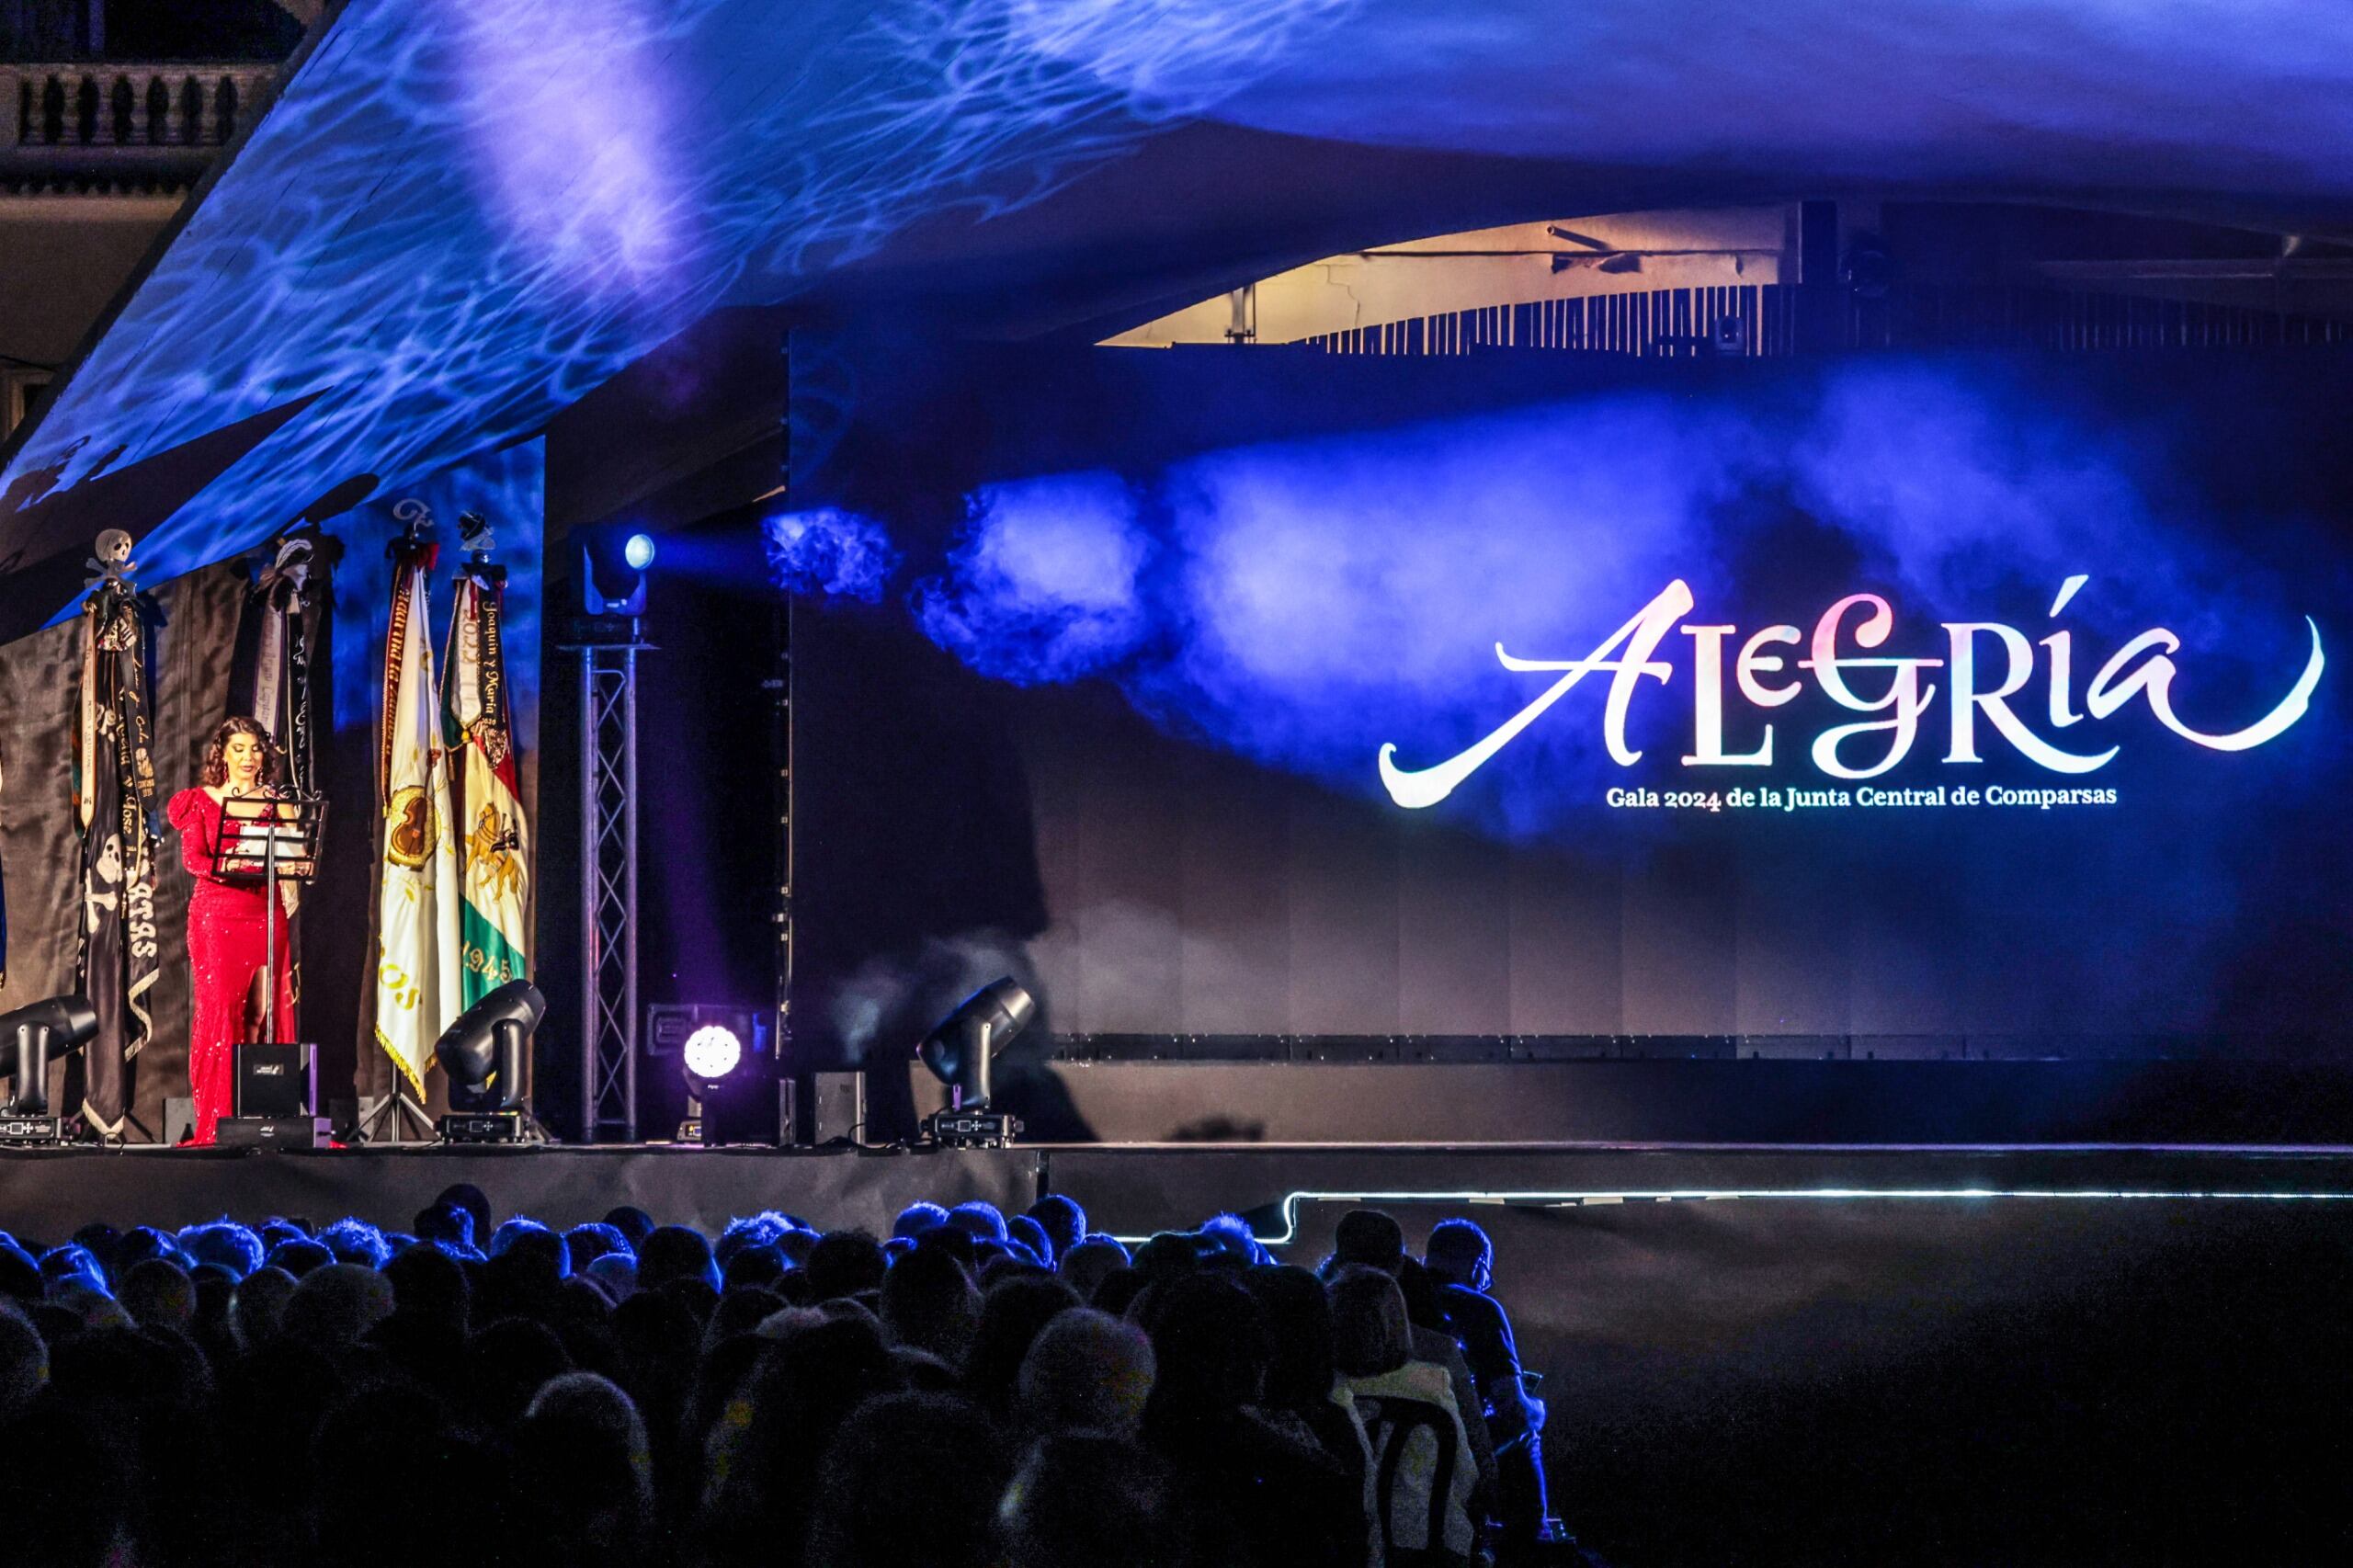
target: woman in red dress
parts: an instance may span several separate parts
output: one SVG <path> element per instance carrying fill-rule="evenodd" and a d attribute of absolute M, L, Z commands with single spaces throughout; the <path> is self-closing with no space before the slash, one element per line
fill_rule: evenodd
<path fill-rule="evenodd" d="M 232 1112 L 235 1044 L 258 1039 L 263 1019 L 262 978 L 269 941 L 264 914 L 276 925 L 277 1038 L 295 1038 L 294 1005 L 287 965 L 288 937 L 283 909 L 258 876 L 221 877 L 212 869 L 222 828 L 224 801 L 267 793 L 275 761 L 274 748 L 265 732 L 250 718 L 231 718 L 217 729 L 207 750 L 199 788 L 182 790 L 168 802 L 167 820 L 181 835 L 183 863 L 195 879 L 187 921 L 193 1006 L 188 1070 L 195 1108 L 195 1144 L 211 1144 L 219 1119 Z"/>

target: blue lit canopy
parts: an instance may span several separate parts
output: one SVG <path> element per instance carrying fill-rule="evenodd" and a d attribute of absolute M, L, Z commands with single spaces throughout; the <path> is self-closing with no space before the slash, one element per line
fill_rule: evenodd
<path fill-rule="evenodd" d="M 525 437 L 613 374 L 724 306 L 788 304 L 943 317 L 1003 336 L 1110 328 L 1336 248 L 1574 210 L 1807 195 L 1827 190 L 2061 199 L 2342 232 L 2353 202 L 2353 10 L 2333 5 L 2235 0 L 1795 0 L 1769 6 L 1720 0 L 348 0 L 16 451 L 0 479 L 0 569 L 21 573 L 86 547 L 94 483 L 118 481 L 108 520 L 137 528 L 150 581 L 220 559 L 325 503 Z M 54 570 L 13 585 L 55 612 L 79 585 Z"/>

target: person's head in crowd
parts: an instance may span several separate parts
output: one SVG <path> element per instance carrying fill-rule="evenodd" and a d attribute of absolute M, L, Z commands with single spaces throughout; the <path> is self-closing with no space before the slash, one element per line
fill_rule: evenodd
<path fill-rule="evenodd" d="M 187 1335 L 193 1327 L 196 1310 L 196 1291 L 191 1279 L 176 1264 L 152 1256 L 129 1267 L 117 1295 L 127 1312 L 142 1327 L 161 1327 Z"/>
<path fill-rule="evenodd" d="M 1402 1290 L 1393 1276 L 1370 1266 L 1351 1266 L 1342 1269 L 1327 1287 L 1333 1320 L 1334 1358 L 1338 1373 L 1348 1378 L 1373 1377 L 1396 1370 L 1412 1358 L 1411 1328 Z"/>
<path fill-rule="evenodd" d="M 1366 1267 L 1394 1274 L 1406 1256 L 1402 1228 L 1393 1217 L 1379 1210 L 1358 1209 L 1343 1215 L 1336 1228 L 1333 1258 L 1335 1270 L 1351 1266 Z"/>
<path fill-rule="evenodd" d="M 704 1353 L 726 1340 L 756 1333 L 767 1320 L 785 1308 L 781 1298 L 766 1290 L 749 1288 L 724 1292 L 705 1326 L 701 1342 Z"/>
<path fill-rule="evenodd" d="M 43 1294 L 45 1281 L 37 1261 L 20 1246 L 12 1243 L 0 1248 L 0 1300 L 11 1300 L 25 1304 L 38 1302 Z"/>
<path fill-rule="evenodd" d="M 1458 1218 L 1442 1221 L 1432 1229 L 1425 1248 L 1424 1267 L 1442 1283 L 1484 1292 L 1492 1284 L 1493 1244 L 1483 1229 L 1472 1221 Z"/>
<path fill-rule="evenodd" d="M 493 1233 L 493 1210 L 485 1193 L 474 1184 L 460 1182 L 445 1187 L 434 1200 L 436 1204 L 448 1204 L 466 1210 L 472 1221 L 472 1235 L 475 1245 L 483 1245 Z"/>
<path fill-rule="evenodd" d="M 108 1279 L 97 1256 L 81 1243 L 68 1243 L 51 1249 L 40 1260 L 40 1273 L 52 1293 L 63 1285 L 78 1282 L 103 1294 L 109 1292 Z"/>
<path fill-rule="evenodd" d="M 1445 1332 L 1447 1320 L 1444 1301 L 1439 1293 L 1441 1282 L 1416 1259 L 1408 1256 L 1401 1260 L 1396 1275 L 1410 1323 L 1418 1328 Z"/>
<path fill-rule="evenodd" d="M 1009 1478 L 1008 1457 L 994 1424 L 983 1409 L 950 1394 L 902 1392 L 870 1400 L 843 1423 L 823 1463 L 809 1534 L 808 1562 L 829 1568 L 897 1568 L 918 1562 L 938 1568 L 979 1568 L 997 1562 L 996 1509 Z M 912 1506 L 908 1477 L 919 1477 L 920 1506 Z"/>
<path fill-rule="evenodd" d="M 795 1228 L 786 1231 L 779 1239 L 777 1244 L 779 1249 L 795 1269 L 805 1267 L 822 1238 L 818 1233 L 806 1228 Z"/>
<path fill-rule="evenodd" d="M 1193 1235 L 1178 1233 L 1161 1233 L 1148 1239 L 1133 1255 L 1132 1267 L 1151 1280 L 1156 1282 L 1182 1278 L 1195 1272 L 1199 1267 L 1199 1246 Z"/>
<path fill-rule="evenodd" d="M 710 1245 L 699 1232 L 681 1226 L 661 1226 L 651 1232 L 638 1247 L 638 1288 L 643 1290 L 658 1290 L 676 1279 L 700 1279 L 715 1293 L 722 1280 Z"/>
<path fill-rule="evenodd" d="M 576 1225 L 563 1233 L 573 1267 L 575 1272 L 585 1272 L 597 1258 L 613 1253 L 634 1254 L 631 1245 L 616 1227 L 600 1221 Z"/>
<path fill-rule="evenodd" d="M 305 1230 L 281 1218 L 270 1218 L 255 1229 L 265 1256 L 278 1246 L 292 1242 L 311 1239 Z"/>
<path fill-rule="evenodd" d="M 814 1244 L 804 1265 L 813 1301 L 822 1301 L 854 1296 L 881 1288 L 887 1267 L 879 1242 L 864 1231 L 837 1231 L 826 1233 Z"/>
<path fill-rule="evenodd" d="M 1087 1235 L 1087 1222 L 1085 1210 L 1075 1200 L 1065 1195 L 1057 1193 L 1040 1198 L 1025 1211 L 1027 1217 L 1036 1222 L 1045 1233 L 1054 1257 L 1057 1261 Z"/>
<path fill-rule="evenodd" d="M 1059 1253 L 1056 1264 L 1058 1275 L 1085 1300 L 1091 1301 L 1103 1278 L 1115 1270 L 1129 1267 L 1130 1257 L 1126 1247 L 1111 1236 L 1099 1233 L 1085 1236 Z"/>
<path fill-rule="evenodd" d="M 723 1276 L 729 1263 L 742 1252 L 755 1247 L 773 1248 L 785 1228 L 774 1215 L 762 1213 L 735 1219 L 725 1227 L 712 1244 L 713 1259 Z"/>
<path fill-rule="evenodd" d="M 179 1250 L 199 1265 L 216 1265 L 242 1278 L 261 1267 L 261 1238 L 232 1220 L 215 1220 L 210 1224 L 193 1224 L 179 1234 Z"/>
<path fill-rule="evenodd" d="M 590 1264 L 586 1271 L 588 1278 L 599 1285 L 617 1304 L 630 1299 L 637 1290 L 637 1264 L 633 1254 L 612 1252 L 598 1257 Z"/>
<path fill-rule="evenodd" d="M 985 1201 L 975 1199 L 958 1204 L 949 1211 L 949 1222 L 966 1231 L 977 1240 L 1002 1242 L 1006 1238 L 1005 1217 L 996 1207 Z"/>
<path fill-rule="evenodd" d="M 552 1379 L 574 1369 L 573 1359 L 557 1333 L 543 1323 L 512 1316 L 480 1328 L 468 1340 L 464 1355 L 466 1386 L 476 1416 L 491 1432 L 506 1432 L 521 1416 L 538 1390 Z"/>
<path fill-rule="evenodd" d="M 392 1284 L 374 1270 L 357 1265 L 330 1263 L 305 1275 L 288 1298 L 280 1320 L 280 1333 L 330 1357 L 338 1357 L 357 1346 L 371 1327 L 393 1312 L 395 1301 Z"/>
<path fill-rule="evenodd" d="M 120 1239 L 120 1233 L 112 1225 L 104 1221 L 95 1221 L 83 1225 L 73 1233 L 71 1243 L 86 1250 L 108 1275 L 103 1283 L 110 1285 L 115 1250 Z"/>
<path fill-rule="evenodd" d="M 267 1261 L 268 1266 L 281 1270 L 299 1279 L 316 1269 L 335 1264 L 334 1255 L 324 1245 L 306 1237 L 279 1243 L 270 1249 Z"/>
<path fill-rule="evenodd" d="M 50 1380 L 50 1359 L 47 1345 L 28 1316 L 12 1306 L 0 1306 L 0 1428 L 4 1428 L 25 1411 Z"/>
<path fill-rule="evenodd" d="M 1017 1381 L 1014 1408 L 1018 1426 L 1031 1434 L 1089 1428 L 1128 1438 L 1137 1434 L 1156 1374 L 1152 1343 L 1138 1325 L 1092 1308 L 1077 1307 L 1057 1313 L 1040 1330 L 1021 1365 Z"/>
<path fill-rule="evenodd" d="M 494 1476 L 490 1455 L 474 1449 L 453 1433 L 440 1402 L 421 1388 L 393 1382 L 365 1386 L 324 1414 L 308 1448 L 309 1475 L 288 1491 L 309 1501 L 312 1516 L 307 1532 L 337 1568 L 378 1568 L 413 1561 L 421 1540 L 450 1543 L 483 1531 L 482 1517 L 499 1500 L 494 1491 L 484 1496 L 484 1473 Z M 398 1477 L 397 1489 L 389 1489 L 387 1477 Z"/>
<path fill-rule="evenodd" d="M 1147 1420 L 1157 1415 L 1179 1417 L 1226 1411 L 1256 1403 L 1261 1397 L 1272 1349 L 1265 1314 L 1250 1293 L 1232 1278 L 1217 1273 L 1203 1273 L 1155 1285 L 1142 1324 L 1152 1338 L 1156 1362 L 1155 1383 Z"/>
<path fill-rule="evenodd" d="M 475 1242 L 472 1213 L 463 1206 L 445 1201 L 437 1201 L 419 1210 L 412 1222 L 415 1233 L 423 1242 L 462 1250 L 473 1248 Z"/>
<path fill-rule="evenodd" d="M 230 1272 L 213 1265 L 197 1265 L 189 1274 L 195 1310 L 189 1331 L 199 1346 L 217 1359 L 234 1353 L 236 1347 L 229 1323 L 230 1307 L 238 1280 Z"/>
<path fill-rule="evenodd" d="M 767 1291 L 779 1283 L 789 1270 L 789 1264 L 779 1247 L 772 1243 L 737 1248 L 727 1259 L 722 1269 L 722 1296 L 748 1290 Z"/>
<path fill-rule="evenodd" d="M 1222 1258 L 1243 1267 L 1264 1265 L 1269 1261 L 1266 1249 L 1259 1244 L 1246 1221 L 1237 1214 L 1228 1212 L 1216 1215 L 1203 1224 L 1199 1233 L 1212 1256 Z"/>
<path fill-rule="evenodd" d="M 327 1226 L 317 1238 L 337 1262 L 381 1269 L 391 1256 L 391 1249 L 381 1233 L 375 1227 L 355 1217 L 347 1217 Z"/>
<path fill-rule="evenodd" d="M 1033 1218 L 1025 1214 L 1006 1217 L 1007 1240 L 1028 1249 L 1034 1261 L 1050 1267 L 1058 1255 L 1058 1250 L 1041 1225 Z"/>
<path fill-rule="evenodd" d="M 431 1246 L 419 1246 L 392 1258 L 381 1271 L 393 1291 L 396 1311 L 414 1319 L 433 1323 L 462 1338 L 470 1330 L 470 1290 L 463 1267 L 448 1254 Z"/>
<path fill-rule="evenodd" d="M 119 1278 L 141 1262 L 159 1258 L 181 1261 L 176 1236 L 152 1226 L 139 1226 L 124 1233 L 119 1240 L 114 1249 L 113 1265 Z"/>
<path fill-rule="evenodd" d="M 921 1245 L 889 1269 L 881 1287 L 881 1319 L 891 1343 L 926 1351 L 951 1366 L 961 1367 L 978 1324 L 981 1308 L 979 1294 L 965 1269 L 946 1248 Z"/>
<path fill-rule="evenodd" d="M 1009 1413 L 1020 1368 L 1038 1335 L 1058 1315 L 1081 1305 L 1075 1293 L 1060 1280 L 1043 1275 L 1016 1275 L 997 1280 L 984 1294 L 972 1342 L 962 1365 L 967 1391 L 996 1416 Z"/>
<path fill-rule="evenodd" d="M 1324 1286 L 1307 1269 L 1290 1265 L 1252 1268 L 1244 1282 L 1266 1314 L 1272 1351 L 1262 1402 L 1270 1407 L 1315 1410 L 1329 1403 L 1336 1380 L 1331 1308 Z"/>
<path fill-rule="evenodd" d="M 279 1331 L 286 1307 L 299 1282 L 283 1269 L 263 1265 L 240 1280 L 232 1298 L 229 1319 L 232 1335 L 238 1346 L 250 1353 L 275 1337 Z"/>
<path fill-rule="evenodd" d="M 1128 1315 L 1153 1282 L 1141 1270 L 1129 1267 L 1120 1267 L 1107 1273 L 1089 1298 L 1089 1304 L 1102 1311 L 1118 1315 Z"/>
<path fill-rule="evenodd" d="M 904 1207 L 894 1219 L 892 1233 L 893 1238 L 913 1240 L 927 1230 L 949 1223 L 949 1212 L 942 1205 L 926 1200 L 919 1200 Z"/>
<path fill-rule="evenodd" d="M 632 1251 L 640 1247 L 657 1227 L 650 1213 L 639 1207 L 623 1205 L 610 1209 L 604 1217 L 603 1222 L 614 1228 L 629 1244 Z"/>
<path fill-rule="evenodd" d="M 861 1403 L 895 1387 L 896 1366 L 870 1323 L 839 1319 L 804 1328 L 770 1342 L 709 1437 L 709 1483 L 702 1522 L 710 1545 L 718 1560 L 742 1562 L 796 1562 L 817 1489 L 819 1462 L 842 1423 Z M 928 1478 L 915 1471 L 907 1472 L 915 1491 L 896 1488 L 897 1507 L 913 1514 L 929 1506 Z"/>
<path fill-rule="evenodd" d="M 517 1215 L 498 1226 L 484 1252 L 493 1259 L 518 1251 L 536 1256 L 558 1279 L 568 1277 L 572 1267 L 568 1249 L 563 1237 L 539 1221 Z"/>
<path fill-rule="evenodd" d="M 1006 1568 L 1162 1568 L 1176 1559 L 1172 1543 L 1181 1538 L 1185 1524 L 1165 1463 L 1131 1440 L 1098 1431 L 1070 1431 L 1050 1436 L 1031 1449 L 1002 1496 L 997 1523 Z"/>
<path fill-rule="evenodd" d="M 915 1239 L 917 1248 L 943 1251 L 957 1261 L 968 1274 L 975 1273 L 982 1261 L 976 1239 L 969 1230 L 954 1224 L 943 1223 L 920 1233 Z"/>
<path fill-rule="evenodd" d="M 77 1275 L 51 1284 L 44 1305 L 57 1310 L 78 1332 L 117 1328 L 127 1330 L 136 1327 L 132 1320 L 115 1299 Z M 49 1319 L 36 1317 L 37 1324 L 47 1335 Z"/>
<path fill-rule="evenodd" d="M 515 1535 L 540 1562 L 571 1564 L 638 1564 L 647 1554 L 654 1518 L 653 1471 L 647 1428 L 630 1397 L 613 1382 L 591 1371 L 574 1371 L 552 1378 L 535 1392 L 515 1430 L 512 1488 Z"/>

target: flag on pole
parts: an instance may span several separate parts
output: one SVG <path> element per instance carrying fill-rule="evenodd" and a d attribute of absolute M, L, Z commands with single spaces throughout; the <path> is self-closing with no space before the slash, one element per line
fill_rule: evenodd
<path fill-rule="evenodd" d="M 153 1033 L 149 994 L 159 978 L 159 944 L 154 914 L 153 777 L 149 754 L 145 617 L 134 585 L 121 574 L 131 569 L 129 535 L 110 529 L 98 541 L 100 575 L 85 603 L 76 739 L 76 805 L 83 837 L 80 981 L 99 1025 L 81 1057 L 81 1117 L 108 1138 L 121 1136 L 127 1113 L 127 1067 Z"/>
<path fill-rule="evenodd" d="M 323 602 L 324 563 L 317 562 L 315 542 L 301 534 L 287 534 L 275 544 L 269 562 L 257 572 L 243 610 L 231 676 L 230 714 L 254 718 L 277 745 L 284 764 L 283 784 L 295 795 L 305 797 L 317 793 L 313 641 L 314 608 Z"/>
<path fill-rule="evenodd" d="M 420 1102 L 435 1041 L 460 1010 L 458 876 L 451 826 L 449 759 L 442 743 L 430 642 L 427 580 L 436 548 L 416 537 L 413 530 L 390 547 L 394 568 L 387 644 L 379 774 L 382 817 L 375 1033 L 378 1041 Z"/>
<path fill-rule="evenodd" d="M 500 629 L 506 570 L 490 562 L 488 527 L 473 513 L 461 519 L 471 554 L 456 581 L 445 671 L 444 738 L 450 756 L 463 760 L 459 774 L 459 870 L 463 897 L 460 915 L 462 1004 L 470 1006 L 501 985 L 527 975 L 528 830 L 519 795 Z"/>
<path fill-rule="evenodd" d="M 318 794 L 315 741 L 314 684 L 312 680 L 314 609 L 324 602 L 324 581 L 314 584 L 316 545 L 311 538 L 290 532 L 276 542 L 245 597 L 232 662 L 228 713 L 255 720 L 277 747 L 282 763 L 281 785 L 295 797 L 307 799 Z M 289 978 L 289 993 L 299 1004 L 302 992 L 301 908 L 301 885 L 291 881 L 279 883 L 278 895 L 290 922 L 283 957 Z"/>

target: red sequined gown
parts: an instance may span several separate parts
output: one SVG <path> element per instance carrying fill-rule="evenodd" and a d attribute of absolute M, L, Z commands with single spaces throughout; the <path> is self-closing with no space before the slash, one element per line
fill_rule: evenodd
<path fill-rule="evenodd" d="M 200 788 L 176 794 L 167 806 L 167 821 L 180 833 L 183 863 L 195 879 L 187 922 L 193 1008 L 188 1065 L 195 1111 L 195 1143 L 212 1144 L 218 1120 L 233 1109 L 235 1045 L 244 1040 L 247 998 L 266 960 L 265 909 L 277 923 L 278 1039 L 296 1039 L 294 1004 L 287 965 L 288 936 L 283 909 L 265 893 L 258 877 L 226 880 L 211 872 L 223 817 L 223 805 Z"/>

